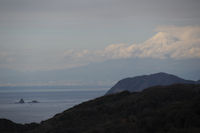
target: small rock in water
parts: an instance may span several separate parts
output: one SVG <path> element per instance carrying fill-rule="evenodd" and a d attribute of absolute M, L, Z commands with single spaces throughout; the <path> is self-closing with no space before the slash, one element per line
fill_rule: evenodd
<path fill-rule="evenodd" d="M 19 103 L 21 103 L 21 104 L 25 103 L 23 99 L 20 99 Z"/>
<path fill-rule="evenodd" d="M 40 103 L 38 101 L 34 100 L 32 101 L 30 102 L 32 103 Z"/>

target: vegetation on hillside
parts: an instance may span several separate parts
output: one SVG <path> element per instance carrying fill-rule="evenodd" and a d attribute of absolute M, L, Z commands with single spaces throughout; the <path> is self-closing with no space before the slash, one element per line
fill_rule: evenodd
<path fill-rule="evenodd" d="M 27 125 L 20 127 L 16 127 L 15 129 L 16 133 L 21 128 L 25 129 L 19 132 L 40 133 L 200 133 L 200 85 L 190 84 L 174 84 L 176 85 L 164 86 L 159 86 L 153 87 L 146 89 L 141 92 L 135 92 L 131 93 L 127 91 L 115 94 L 104 96 L 78 105 L 61 113 L 56 115 L 52 118 L 48 120 L 42 122 L 38 125 L 34 124 L 28 128 L 23 128 Z M 9 126 L 7 129 L 0 126 L 0 133 L 9 133 Z"/>

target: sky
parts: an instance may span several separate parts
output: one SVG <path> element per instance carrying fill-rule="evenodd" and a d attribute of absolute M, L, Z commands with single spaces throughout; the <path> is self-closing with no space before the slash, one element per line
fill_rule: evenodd
<path fill-rule="evenodd" d="M 71 84 L 76 85 L 83 84 L 108 84 L 110 85 L 124 77 L 163 71 L 172 73 L 187 79 L 191 79 L 196 80 L 200 79 L 200 1 L 198 0 L 0 0 L 0 86 L 9 85 L 60 85 Z M 155 62 L 154 64 L 161 67 L 150 66 L 149 61 Z M 145 67 L 139 70 L 133 67 L 141 68 L 140 63 Z M 81 73 L 87 72 L 87 76 Z M 48 73 L 53 78 L 49 78 Z M 105 69 L 100 71 L 101 67 Z M 38 78 L 39 76 L 44 78 Z"/>

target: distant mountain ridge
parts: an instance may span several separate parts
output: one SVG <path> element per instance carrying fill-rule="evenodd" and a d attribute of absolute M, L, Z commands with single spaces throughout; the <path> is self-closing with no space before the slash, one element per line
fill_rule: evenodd
<path fill-rule="evenodd" d="M 197 81 L 187 80 L 184 79 L 174 75 L 162 72 L 157 73 L 148 75 L 146 75 L 138 76 L 130 78 L 126 78 L 121 80 L 114 85 L 111 89 L 107 91 L 106 95 L 108 94 L 119 93 L 117 92 L 128 91 L 133 92 L 137 91 L 141 91 L 146 88 L 159 85 L 169 85 L 178 83 L 191 84 L 200 84 L 200 80 Z"/>

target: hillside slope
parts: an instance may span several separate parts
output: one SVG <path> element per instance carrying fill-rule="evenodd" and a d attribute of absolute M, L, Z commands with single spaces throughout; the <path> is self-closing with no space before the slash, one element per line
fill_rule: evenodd
<path fill-rule="evenodd" d="M 136 91 L 140 91 L 146 88 L 158 85 L 169 85 L 177 83 L 191 84 L 195 84 L 199 82 L 188 80 L 183 79 L 174 75 L 161 72 L 159 73 L 152 74 L 150 75 L 146 75 L 138 76 L 131 78 L 126 78 L 121 80 L 110 89 L 106 94 L 110 94 L 117 93 L 123 91 L 127 91 L 125 90 L 132 92 Z"/>
<path fill-rule="evenodd" d="M 200 85 L 190 84 L 175 84 L 177 85 L 165 86 L 159 86 L 146 89 L 141 92 L 123 92 L 116 94 L 104 96 L 78 105 L 61 113 L 56 115 L 52 118 L 48 120 L 41 122 L 40 125 L 37 125 L 33 128 L 26 128 L 19 133 L 25 132 L 32 133 L 134 133 L 193 133 L 200 133 Z M 2 126 L 0 126 L 0 133 L 8 133 L 9 130 L 5 128 L 5 124 L 2 132 Z M 16 133 L 20 129 L 15 129 Z"/>

